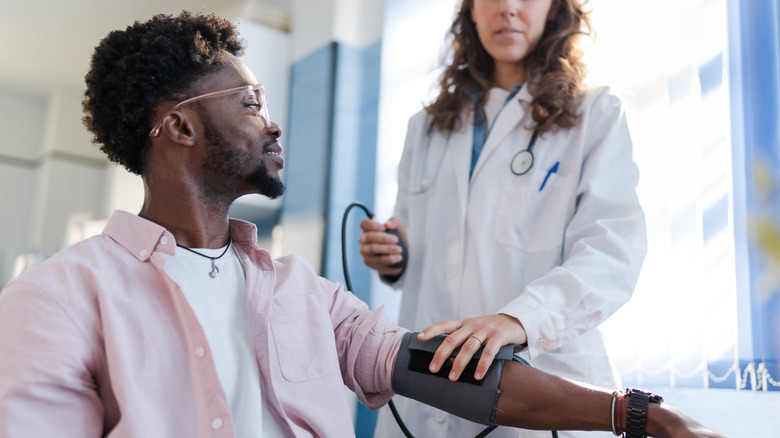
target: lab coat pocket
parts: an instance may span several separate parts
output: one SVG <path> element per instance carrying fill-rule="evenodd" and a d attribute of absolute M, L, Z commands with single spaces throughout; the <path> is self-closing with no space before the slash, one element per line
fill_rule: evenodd
<path fill-rule="evenodd" d="M 331 320 L 328 312 L 319 295 L 312 295 L 279 297 L 274 299 L 270 321 L 273 338 L 276 348 L 281 372 L 285 379 L 291 382 L 302 382 L 337 373 L 339 372 L 339 367 Z"/>
<path fill-rule="evenodd" d="M 514 179 L 504 186 L 495 218 L 494 235 L 501 246 L 515 247 L 527 252 L 546 252 L 562 245 L 566 222 L 573 193 L 574 183 L 572 177 L 567 177 L 541 170 L 536 170 L 524 175 L 525 180 Z"/>

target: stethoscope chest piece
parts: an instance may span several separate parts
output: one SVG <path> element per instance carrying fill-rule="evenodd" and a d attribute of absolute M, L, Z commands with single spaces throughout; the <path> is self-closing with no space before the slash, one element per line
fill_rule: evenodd
<path fill-rule="evenodd" d="M 510 166 L 511 171 L 516 175 L 522 175 L 526 173 L 530 170 L 532 166 L 534 161 L 534 157 L 531 151 L 526 149 L 521 151 L 517 152 L 511 161 Z"/>

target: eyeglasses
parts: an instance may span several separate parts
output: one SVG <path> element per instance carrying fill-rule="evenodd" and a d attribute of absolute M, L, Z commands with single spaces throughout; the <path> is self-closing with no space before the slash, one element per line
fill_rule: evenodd
<path fill-rule="evenodd" d="M 166 113 L 176 110 L 188 103 L 198 100 L 223 96 L 247 91 L 254 92 L 258 103 L 250 105 L 256 108 L 257 111 L 264 121 L 267 127 L 271 124 L 263 84 L 256 84 L 252 85 L 247 85 L 209 93 L 204 94 L 184 100 L 171 108 Z M 149 137 L 156 137 L 160 133 L 163 121 L 162 117 L 149 133 Z"/>

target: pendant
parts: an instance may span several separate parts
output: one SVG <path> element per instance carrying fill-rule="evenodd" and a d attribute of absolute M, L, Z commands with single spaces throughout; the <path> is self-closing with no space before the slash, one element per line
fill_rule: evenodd
<path fill-rule="evenodd" d="M 215 278 L 220 271 L 219 271 L 218 267 L 217 267 L 214 259 L 212 259 L 211 262 L 212 266 L 212 270 L 209 274 L 209 277 L 213 279 Z"/>

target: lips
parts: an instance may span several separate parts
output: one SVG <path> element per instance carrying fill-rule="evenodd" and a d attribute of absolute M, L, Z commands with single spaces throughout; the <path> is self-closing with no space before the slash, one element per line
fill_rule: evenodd
<path fill-rule="evenodd" d="M 510 36 L 516 34 L 523 33 L 519 30 L 511 27 L 503 27 L 495 32 L 495 34 L 500 35 Z"/>
<path fill-rule="evenodd" d="M 275 162 L 282 168 L 284 167 L 284 159 L 281 154 L 282 154 L 282 147 L 278 141 L 272 141 L 264 144 L 263 152 Z"/>

